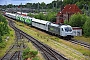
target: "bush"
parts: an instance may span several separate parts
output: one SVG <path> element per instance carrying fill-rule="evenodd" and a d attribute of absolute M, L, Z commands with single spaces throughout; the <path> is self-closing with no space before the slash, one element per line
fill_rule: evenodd
<path fill-rule="evenodd" d="M 30 52 L 30 48 L 26 48 L 23 52 L 24 55 L 26 55 Z"/>
<path fill-rule="evenodd" d="M 84 35 L 87 37 L 90 37 L 90 18 L 88 18 L 83 27 L 84 31 Z"/>
<path fill-rule="evenodd" d="M 46 20 L 48 21 L 52 21 L 52 19 L 54 19 L 56 15 L 56 13 L 54 12 L 51 12 L 47 13 L 46 17 L 47 16 Z"/>
<path fill-rule="evenodd" d="M 35 57 L 31 60 L 39 60 L 39 58 L 37 57 Z"/>
<path fill-rule="evenodd" d="M 0 44 L 2 41 L 2 37 L 0 35 Z"/>
<path fill-rule="evenodd" d="M 72 15 L 70 18 L 69 24 L 74 27 L 81 27 L 82 28 L 84 24 L 87 19 L 87 16 L 79 13 Z"/>
<path fill-rule="evenodd" d="M 30 51 L 30 58 L 33 57 L 35 57 L 38 53 L 38 51 Z"/>
<path fill-rule="evenodd" d="M 33 17 L 34 15 L 30 13 L 29 12 L 28 16 Z"/>
<path fill-rule="evenodd" d="M 38 53 L 38 51 L 30 51 L 30 48 L 26 48 L 23 52 L 23 57 L 22 55 L 23 59 L 24 60 L 28 58 L 33 58 L 33 60 L 37 59 L 37 60 L 39 59 L 35 58 Z"/>
<path fill-rule="evenodd" d="M 23 57 L 22 55 L 23 59 L 23 60 L 27 59 L 29 57 L 28 54 L 30 51 L 29 47 L 28 49 L 27 47 L 23 52 Z"/>
<path fill-rule="evenodd" d="M 0 43 L 0 48 L 5 48 L 6 47 L 6 43 L 5 42 L 1 42 L 3 43 Z"/>
<path fill-rule="evenodd" d="M 28 14 L 28 16 L 32 17 L 32 16 L 37 19 L 45 20 L 48 21 L 55 22 L 56 18 L 55 19 L 56 13 L 54 12 L 50 12 L 46 14 L 40 13 L 35 15 L 31 14 Z"/>
<path fill-rule="evenodd" d="M 5 17 L 3 17 L 0 13 L 0 36 L 4 36 L 2 35 L 9 33 L 9 29 L 7 25 L 8 24 Z"/>
<path fill-rule="evenodd" d="M 68 20 L 64 20 L 64 24 L 68 24 L 67 25 L 69 24 Z"/>

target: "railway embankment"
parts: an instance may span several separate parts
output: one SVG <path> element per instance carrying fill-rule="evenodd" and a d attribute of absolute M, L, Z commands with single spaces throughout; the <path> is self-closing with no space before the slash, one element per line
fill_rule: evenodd
<path fill-rule="evenodd" d="M 83 48 L 85 47 L 78 45 L 80 44 L 77 45 L 70 42 L 66 41 L 54 36 L 52 36 L 44 32 L 38 30 L 34 28 L 27 26 L 24 24 L 17 22 L 16 21 L 16 26 L 20 29 L 24 31 L 30 35 L 34 37 L 44 43 L 50 46 L 58 51 L 63 54 L 67 57 L 71 59 L 72 60 L 76 60 L 74 59 L 79 60 L 84 59 L 85 60 L 89 60 L 90 58 L 90 52 L 89 54 L 90 50 L 86 48 Z M 55 42 L 52 41 L 57 41 Z M 57 43 L 56 44 L 56 42 L 57 42 Z"/>

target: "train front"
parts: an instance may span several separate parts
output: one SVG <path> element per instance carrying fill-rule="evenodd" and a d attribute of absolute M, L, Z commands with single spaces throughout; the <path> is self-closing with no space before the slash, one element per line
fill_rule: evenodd
<path fill-rule="evenodd" d="M 69 39 L 73 38 L 73 30 L 71 26 L 69 25 L 62 25 L 61 28 L 63 29 L 62 33 L 65 38 Z"/>

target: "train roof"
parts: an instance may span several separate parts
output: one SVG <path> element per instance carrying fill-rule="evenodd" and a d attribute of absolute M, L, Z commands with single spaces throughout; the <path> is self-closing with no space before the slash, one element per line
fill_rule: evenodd
<path fill-rule="evenodd" d="M 16 16 L 16 14 L 6 12 L 5 14 L 7 14 L 11 15 Z"/>
<path fill-rule="evenodd" d="M 59 27 L 63 28 L 64 27 L 72 27 L 69 25 L 61 24 L 57 25 L 59 24 L 50 23 L 51 26 Z"/>
<path fill-rule="evenodd" d="M 49 25 L 57 27 L 60 26 L 60 25 L 52 23 Z"/>
<path fill-rule="evenodd" d="M 72 27 L 69 25 L 62 25 L 61 27 L 63 28 L 64 27 Z"/>
<path fill-rule="evenodd" d="M 42 24 L 46 24 L 50 21 L 46 21 L 38 19 L 33 18 L 32 21 L 35 22 Z"/>

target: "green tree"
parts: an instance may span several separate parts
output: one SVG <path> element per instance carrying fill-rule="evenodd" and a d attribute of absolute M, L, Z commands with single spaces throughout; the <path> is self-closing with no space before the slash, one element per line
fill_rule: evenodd
<path fill-rule="evenodd" d="M 0 35 L 0 44 L 2 41 L 2 37 Z"/>
<path fill-rule="evenodd" d="M 63 2 L 61 1 L 57 1 L 57 8 L 60 8 L 62 6 Z"/>
<path fill-rule="evenodd" d="M 37 9 L 38 7 L 38 3 L 33 3 L 32 6 L 32 8 Z"/>
<path fill-rule="evenodd" d="M 83 27 L 84 33 L 84 34 L 86 37 L 90 37 L 90 18 L 88 18 Z"/>
<path fill-rule="evenodd" d="M 70 18 L 69 24 L 74 27 L 81 27 L 82 28 L 84 24 L 87 19 L 87 16 L 85 15 L 83 15 L 79 13 L 72 15 Z"/>
<path fill-rule="evenodd" d="M 26 6 L 27 8 L 31 8 L 32 7 L 32 3 L 27 3 Z"/>
<path fill-rule="evenodd" d="M 64 20 L 64 24 L 70 25 L 69 24 L 68 20 Z"/>
<path fill-rule="evenodd" d="M 3 17 L 0 13 L 0 48 L 5 48 L 6 47 L 6 43 L 4 42 L 3 42 L 2 38 L 5 34 L 9 33 L 9 29 L 7 25 L 7 21 L 6 21 L 5 17 Z"/>
<path fill-rule="evenodd" d="M 23 52 L 23 56 L 22 54 L 23 60 L 24 60 L 28 58 L 30 56 L 28 55 L 30 51 L 30 48 L 26 48 Z"/>
<path fill-rule="evenodd" d="M 48 21 L 52 21 L 52 23 L 55 19 L 56 13 L 54 12 L 50 12 L 46 14 L 45 17 L 46 17 L 45 20 Z"/>
<path fill-rule="evenodd" d="M 28 16 L 33 17 L 34 17 L 34 15 L 30 13 L 29 12 Z"/>
<path fill-rule="evenodd" d="M 63 4 L 64 6 L 68 4 L 75 4 L 76 0 L 63 0 Z"/>
<path fill-rule="evenodd" d="M 47 9 L 52 9 L 53 5 L 52 7 L 52 3 L 46 5 Z"/>
<path fill-rule="evenodd" d="M 7 7 L 10 8 L 14 7 L 14 5 L 12 4 L 8 4 Z"/>
<path fill-rule="evenodd" d="M 28 14 L 28 16 L 32 17 L 32 16 L 37 19 L 45 20 L 48 21 L 55 22 L 56 18 L 55 19 L 56 15 L 56 12 L 49 12 L 46 14 L 40 13 L 35 15 L 31 14 Z"/>
<path fill-rule="evenodd" d="M 28 58 L 32 59 L 33 60 L 37 59 L 37 60 L 39 59 L 35 56 L 38 54 L 38 51 L 30 51 L 30 48 L 26 48 L 23 52 L 23 56 L 22 54 L 23 60 L 24 60 Z"/>
<path fill-rule="evenodd" d="M 83 9 L 85 2 L 83 1 L 79 2 L 76 2 L 76 5 L 81 9 Z"/>
<path fill-rule="evenodd" d="M 46 4 L 43 2 L 39 5 L 43 8 L 41 9 L 46 8 Z"/>
<path fill-rule="evenodd" d="M 44 17 L 43 13 L 39 13 L 38 15 L 38 19 L 44 20 L 45 17 Z"/>
<path fill-rule="evenodd" d="M 9 27 L 8 29 L 6 18 L 4 17 L 0 14 L 0 36 L 4 36 L 2 35 L 9 33 Z"/>
<path fill-rule="evenodd" d="M 29 52 L 30 54 L 29 58 L 30 56 L 30 58 L 35 57 L 38 53 L 38 51 L 31 51 Z"/>

